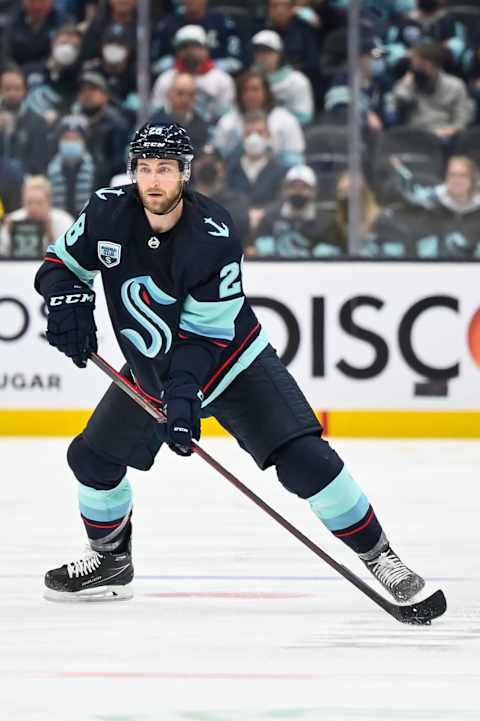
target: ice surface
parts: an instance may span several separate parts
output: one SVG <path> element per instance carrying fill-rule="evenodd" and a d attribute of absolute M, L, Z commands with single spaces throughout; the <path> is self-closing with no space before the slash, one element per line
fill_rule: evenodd
<path fill-rule="evenodd" d="M 42 599 L 43 574 L 47 569 L 78 557 L 85 542 L 76 507 L 76 486 L 64 461 L 67 440 L 1 439 L 0 446 L 3 473 L 0 620 L 0 718 L 10 721 L 329 721 L 461 721 L 480 718 L 480 556 L 479 552 L 480 446 L 477 442 L 339 441 L 334 443 L 373 503 L 397 553 L 429 580 L 428 591 L 443 587 L 449 604 L 447 615 L 425 628 L 403 626 L 377 608 L 198 458 L 182 459 L 163 449 L 150 473 L 130 472 L 135 494 L 134 537 L 135 597 L 132 601 L 97 604 L 53 604 Z M 202 445 L 329 553 L 365 578 L 363 565 L 319 524 L 305 502 L 290 495 L 277 483 L 273 470 L 263 474 L 230 440 L 206 439 Z"/>

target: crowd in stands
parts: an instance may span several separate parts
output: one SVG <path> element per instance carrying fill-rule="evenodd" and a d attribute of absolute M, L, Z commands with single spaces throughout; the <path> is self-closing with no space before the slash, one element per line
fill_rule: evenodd
<path fill-rule="evenodd" d="M 150 82 L 149 119 L 159 122 L 178 122 L 186 127 L 197 150 L 192 187 L 225 205 L 238 225 L 248 258 L 341 258 L 349 254 L 351 178 L 349 174 L 349 122 L 353 88 L 348 62 L 348 0 L 152 0 L 150 7 Z M 476 0 L 361 0 L 358 75 L 360 92 L 361 178 L 355 178 L 360 195 L 360 215 L 355 246 L 362 257 L 480 259 L 480 3 Z M 139 99 L 137 88 L 137 1 L 131 0 L 0 0 L 0 258 L 40 258 L 48 245 L 67 229 L 95 189 L 130 182 L 125 172 L 127 145 L 137 126 Z"/>

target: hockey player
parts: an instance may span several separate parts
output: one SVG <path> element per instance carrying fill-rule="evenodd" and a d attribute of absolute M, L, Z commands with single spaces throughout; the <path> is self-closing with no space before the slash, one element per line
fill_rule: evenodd
<path fill-rule="evenodd" d="M 380 583 L 399 601 L 408 601 L 425 586 L 422 578 L 405 566 L 392 549 L 369 501 L 336 453 L 322 437 L 322 427 L 291 375 L 277 357 L 242 291 L 241 241 L 225 208 L 187 188 L 194 152 L 185 130 L 177 125 L 147 124 L 137 132 L 129 147 L 129 168 L 134 184 L 97 190 L 70 230 L 50 247 L 34 283 L 48 305 L 47 340 L 83 368 L 96 345 L 94 275 L 101 273 L 111 321 L 126 361 L 123 371 L 152 401 L 166 403 L 167 423 L 160 425 L 113 384 L 99 403 L 83 432 L 70 443 L 67 460 L 78 481 L 80 508 L 90 546 L 82 557 L 46 573 L 46 597 L 54 600 L 128 598 L 132 596 L 131 520 L 132 498 L 126 467 L 149 470 L 163 442 L 180 456 L 190 456 L 192 439 L 200 439 L 200 417 L 214 416 L 263 469 L 275 465 L 279 481 L 290 491 L 305 499 L 328 529 L 357 553 Z"/>

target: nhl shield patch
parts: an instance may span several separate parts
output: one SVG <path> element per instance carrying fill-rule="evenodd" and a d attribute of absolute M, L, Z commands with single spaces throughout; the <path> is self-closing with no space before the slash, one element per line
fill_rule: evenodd
<path fill-rule="evenodd" d="M 108 269 L 118 265 L 120 263 L 121 255 L 121 245 L 113 242 L 105 241 L 100 241 L 98 244 L 98 256 L 100 260 Z"/>

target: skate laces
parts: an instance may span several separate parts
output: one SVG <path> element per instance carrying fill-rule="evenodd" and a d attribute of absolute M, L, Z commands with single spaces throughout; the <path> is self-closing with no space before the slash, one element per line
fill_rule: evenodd
<path fill-rule="evenodd" d="M 380 554 L 376 559 L 368 562 L 368 565 L 375 576 L 380 582 L 388 586 L 393 587 L 402 581 L 411 577 L 412 573 L 402 562 L 390 548 Z"/>
<path fill-rule="evenodd" d="M 83 576 L 96 570 L 100 566 L 103 556 L 95 551 L 90 546 L 86 546 L 83 557 L 66 565 L 69 578 Z"/>

